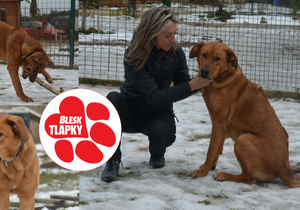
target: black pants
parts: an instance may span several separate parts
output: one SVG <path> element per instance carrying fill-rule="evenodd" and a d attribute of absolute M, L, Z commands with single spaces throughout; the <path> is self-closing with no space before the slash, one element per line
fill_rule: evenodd
<path fill-rule="evenodd" d="M 107 97 L 112 103 L 115 107 L 120 117 L 121 122 L 122 126 L 122 132 L 129 133 L 142 133 L 148 136 L 149 140 L 149 150 L 152 158 L 158 158 L 163 156 L 168 146 L 172 145 L 175 140 L 176 136 L 176 129 L 173 111 L 171 110 L 163 111 L 159 111 L 156 113 L 149 113 L 147 114 L 138 112 L 136 107 L 133 107 L 120 93 L 116 92 L 112 92 L 107 95 Z M 121 155 L 120 145 L 111 159 L 121 160 Z"/>

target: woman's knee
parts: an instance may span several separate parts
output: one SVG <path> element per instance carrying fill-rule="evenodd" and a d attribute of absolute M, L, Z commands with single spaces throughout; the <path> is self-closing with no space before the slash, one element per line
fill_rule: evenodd
<path fill-rule="evenodd" d="M 171 134 L 173 135 L 169 135 L 166 139 L 166 141 L 165 141 L 163 146 L 165 147 L 169 147 L 170 146 L 175 142 L 176 136 L 175 134 Z"/>
<path fill-rule="evenodd" d="M 127 105 L 126 107 L 126 102 L 123 96 L 118 92 L 110 92 L 107 96 L 107 98 L 114 106 L 118 113 L 121 120 L 122 121 L 125 115 L 126 109 Z"/>
<path fill-rule="evenodd" d="M 167 147 L 172 145 L 175 141 L 176 137 L 176 129 L 175 124 L 170 124 L 158 123 L 153 129 L 152 137 L 150 137 L 150 141 L 159 146 Z"/>
<path fill-rule="evenodd" d="M 116 91 L 112 92 L 108 93 L 108 94 L 106 98 L 113 104 L 117 103 L 121 100 L 123 96 L 118 92 L 114 92 Z"/>

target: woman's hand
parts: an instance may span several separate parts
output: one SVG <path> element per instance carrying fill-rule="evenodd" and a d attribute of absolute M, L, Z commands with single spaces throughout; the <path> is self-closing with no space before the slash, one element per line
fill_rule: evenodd
<path fill-rule="evenodd" d="M 189 83 L 191 91 L 192 91 L 203 88 L 204 87 L 210 84 L 211 82 L 211 80 L 202 78 L 202 77 L 197 76 L 193 78 Z"/>

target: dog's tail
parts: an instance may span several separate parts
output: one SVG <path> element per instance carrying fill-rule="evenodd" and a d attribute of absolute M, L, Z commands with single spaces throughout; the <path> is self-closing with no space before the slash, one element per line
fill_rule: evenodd
<path fill-rule="evenodd" d="M 300 173 L 300 167 L 291 167 L 289 171 L 288 169 L 283 171 L 282 172 L 282 173 L 280 177 L 279 177 L 284 183 L 293 188 L 300 187 L 300 177 L 297 176 L 296 173 Z"/>

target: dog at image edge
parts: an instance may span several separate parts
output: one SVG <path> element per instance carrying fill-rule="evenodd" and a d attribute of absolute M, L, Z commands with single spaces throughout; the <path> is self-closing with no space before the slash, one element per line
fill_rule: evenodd
<path fill-rule="evenodd" d="M 256 181 L 270 181 L 278 177 L 287 185 L 294 188 L 300 186 L 300 178 L 293 173 L 289 164 L 288 134 L 287 133 L 265 95 L 261 87 L 253 83 L 244 76 L 238 63 L 238 59 L 234 51 L 222 43 L 213 42 L 195 44 L 190 52 L 189 58 L 196 57 L 199 65 L 199 76 L 212 80 L 209 86 L 204 87 L 202 95 L 204 99 L 210 115 L 212 123 L 212 132 L 206 160 L 200 168 L 191 173 L 192 177 L 202 177 L 207 175 L 209 171 L 215 169 L 219 156 L 222 152 L 225 139 L 227 135 L 235 141 L 234 150 L 237 159 L 243 172 L 239 175 L 235 175 L 226 173 L 217 173 L 213 176 L 216 180 L 240 182 L 250 184 L 256 183 Z"/>
<path fill-rule="evenodd" d="M 34 82 L 36 78 L 38 73 L 43 74 L 46 79 L 49 83 L 53 83 L 53 79 L 45 69 L 46 67 L 50 67 L 54 68 L 54 63 L 48 56 L 41 45 L 34 39 L 28 35 L 25 31 L 18 27 L 13 27 L 1 21 L 0 22 L 0 29 L 1 33 L 0 40 L 0 59 L 8 64 L 7 67 L 13 84 L 17 95 L 22 101 L 27 102 L 33 102 L 33 99 L 24 94 L 23 90 L 18 73 L 19 67 L 23 67 L 23 71 L 22 75 L 25 80 L 28 76 L 30 81 L 30 82 Z"/>
<path fill-rule="evenodd" d="M 34 196 L 39 184 L 39 163 L 35 146 L 33 139 L 22 118 L 17 116 L 4 114 L 0 114 L 0 186 L 0 210 L 9 210 L 10 205 L 9 194 L 17 194 L 20 200 L 20 206 L 19 210 L 34 210 L 35 204 Z"/>

